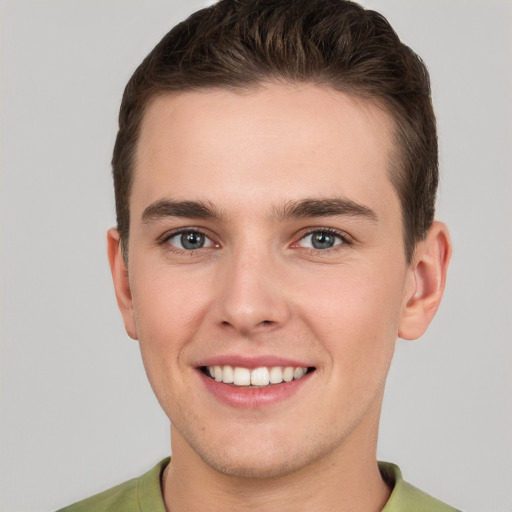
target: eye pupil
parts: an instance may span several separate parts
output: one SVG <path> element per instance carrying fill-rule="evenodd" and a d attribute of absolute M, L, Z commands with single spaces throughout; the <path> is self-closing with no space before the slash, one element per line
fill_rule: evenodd
<path fill-rule="evenodd" d="M 180 240 L 182 245 L 185 249 L 191 250 L 198 249 L 203 247 L 205 242 L 205 237 L 202 233 L 192 232 L 183 233 Z"/>
<path fill-rule="evenodd" d="M 330 233 L 324 232 L 317 232 L 312 234 L 311 242 L 313 247 L 316 249 L 325 249 L 330 248 L 334 246 L 336 241 L 336 237 Z"/>

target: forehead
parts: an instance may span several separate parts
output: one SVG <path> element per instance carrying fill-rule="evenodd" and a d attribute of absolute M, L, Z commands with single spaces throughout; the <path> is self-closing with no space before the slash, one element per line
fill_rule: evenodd
<path fill-rule="evenodd" d="M 260 194 L 280 200 L 294 199 L 308 191 L 310 196 L 353 195 L 362 203 L 378 201 L 383 192 L 392 193 L 388 172 L 392 144 L 393 122 L 390 116 L 375 103 L 355 98 L 329 88 L 306 84 L 266 84 L 254 90 L 239 92 L 220 89 L 165 94 L 151 99 L 141 126 L 132 192 L 132 209 L 144 208 L 144 204 L 168 194 L 184 199 L 198 197 L 220 203 L 236 194 L 244 198 L 240 206 L 248 205 L 247 200 Z"/>

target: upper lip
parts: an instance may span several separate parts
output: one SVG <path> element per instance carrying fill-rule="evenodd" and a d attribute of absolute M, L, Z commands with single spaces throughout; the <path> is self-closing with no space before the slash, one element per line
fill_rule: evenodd
<path fill-rule="evenodd" d="M 221 366 L 242 367 L 252 369 L 262 367 L 309 367 L 314 366 L 309 363 L 295 359 L 272 355 L 252 356 L 237 355 L 231 354 L 224 355 L 220 355 L 212 356 L 198 362 L 196 367 Z"/>

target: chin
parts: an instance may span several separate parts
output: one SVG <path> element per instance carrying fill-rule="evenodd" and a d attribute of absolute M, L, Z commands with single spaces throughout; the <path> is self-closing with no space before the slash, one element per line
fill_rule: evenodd
<path fill-rule="evenodd" d="M 222 474 L 230 477 L 239 478 L 264 479 L 273 479 L 283 477 L 297 471 L 303 467 L 302 461 L 294 457 L 284 457 L 280 454 L 271 453 L 263 460 L 260 458 L 256 459 L 253 454 L 237 457 L 226 457 L 225 453 L 222 459 L 215 457 L 203 458 L 203 460 L 209 467 Z"/>
<path fill-rule="evenodd" d="M 201 446 L 194 447 L 196 452 L 207 466 L 224 475 L 236 478 L 271 479 L 281 478 L 301 470 L 328 454 L 333 449 L 322 442 L 309 446 L 306 441 L 302 443 L 270 442 L 265 443 L 264 440 L 249 436 L 254 441 L 249 444 L 243 442 L 238 446 L 234 443 L 226 444 L 220 449 L 214 451 L 206 450 Z"/>

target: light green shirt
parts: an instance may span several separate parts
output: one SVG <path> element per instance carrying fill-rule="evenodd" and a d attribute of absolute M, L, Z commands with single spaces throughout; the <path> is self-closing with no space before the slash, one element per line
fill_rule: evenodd
<path fill-rule="evenodd" d="M 128 481 L 113 488 L 62 509 L 57 512 L 166 512 L 161 491 L 160 483 L 161 475 L 170 459 L 166 458 L 149 471 L 140 477 Z M 389 463 L 379 462 L 379 468 L 384 480 L 393 489 L 390 497 L 382 512 L 457 512 L 455 509 L 426 494 L 403 480 L 400 470 L 397 466 Z"/>

